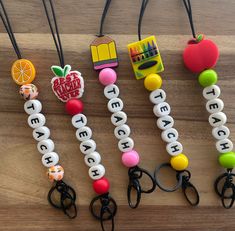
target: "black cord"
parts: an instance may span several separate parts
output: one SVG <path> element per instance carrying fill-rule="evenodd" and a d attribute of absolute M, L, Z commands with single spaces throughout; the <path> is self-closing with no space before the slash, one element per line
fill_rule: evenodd
<path fill-rule="evenodd" d="M 195 30 L 194 27 L 193 20 L 192 11 L 191 4 L 190 0 L 183 0 L 184 5 L 186 9 L 188 17 L 190 24 L 191 29 L 193 37 L 196 38 Z"/>
<path fill-rule="evenodd" d="M 44 7 L 47 18 L 51 32 L 56 48 L 58 55 L 61 67 L 63 68 L 65 64 L 64 59 L 63 51 L 61 42 L 58 28 L 57 24 L 56 17 L 53 5 L 52 0 L 49 0 L 49 2 L 52 14 L 52 17 L 54 21 L 55 31 L 57 33 L 54 33 L 54 31 L 51 20 L 49 14 L 46 2 L 46 0 L 42 0 Z"/>
<path fill-rule="evenodd" d="M 4 25 L 5 28 L 7 32 L 14 49 L 16 54 L 19 60 L 20 59 L 22 58 L 20 50 L 17 43 L 13 32 L 12 29 L 8 16 L 8 15 L 5 8 L 3 3 L 2 0 L 0 0 L 0 16 Z"/>
<path fill-rule="evenodd" d="M 106 0 L 105 6 L 103 11 L 100 23 L 100 28 L 98 37 L 100 37 L 104 36 L 103 31 L 103 26 L 105 19 L 106 16 L 111 2 L 113 0 Z"/>
<path fill-rule="evenodd" d="M 141 39 L 141 26 L 144 13 L 147 5 L 149 1 L 150 0 L 142 0 L 142 4 L 140 10 L 138 25 L 138 36 L 140 42 Z"/>

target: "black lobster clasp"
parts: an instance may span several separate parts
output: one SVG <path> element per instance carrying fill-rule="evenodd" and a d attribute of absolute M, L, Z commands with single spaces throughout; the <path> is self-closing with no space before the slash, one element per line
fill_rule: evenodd
<path fill-rule="evenodd" d="M 48 194 L 48 200 L 50 204 L 54 207 L 58 209 L 61 209 L 68 217 L 72 219 L 76 217 L 77 215 L 77 208 L 75 203 L 76 199 L 76 193 L 74 189 L 61 180 L 62 181 L 56 181 L 56 183 L 50 190 Z M 58 193 L 59 195 L 59 200 L 58 197 Z"/>
<path fill-rule="evenodd" d="M 221 199 L 223 207 L 227 209 L 231 208 L 233 206 L 235 199 L 235 187 L 234 182 L 233 184 L 235 174 L 233 172 L 232 174 L 232 169 L 227 169 L 227 172 L 224 173 L 219 176 L 216 180 L 214 184 L 214 187 L 217 194 Z M 229 201 L 229 203 L 226 202 Z"/>
<path fill-rule="evenodd" d="M 155 179 L 154 178 L 148 171 L 137 166 L 131 168 L 129 168 L 128 172 L 129 178 L 129 182 L 127 190 L 127 195 L 129 206 L 134 209 L 135 208 L 137 208 L 140 202 L 142 193 L 150 193 L 154 191 L 156 187 Z M 146 175 L 151 181 L 151 187 L 148 189 L 143 189 L 143 185 L 142 187 L 139 180 L 144 176 L 142 175 Z M 132 194 L 135 190 L 136 194 L 136 199 L 135 203 L 132 203 Z"/>
<path fill-rule="evenodd" d="M 104 222 L 104 221 L 111 220 L 111 231 L 114 231 L 114 218 L 116 214 L 117 210 L 117 205 L 115 201 L 112 197 L 109 196 L 109 193 L 108 193 L 97 196 L 93 199 L 90 204 L 90 210 L 92 214 L 96 219 L 100 220 L 101 224 L 102 230 L 105 231 Z M 100 202 L 100 204 L 96 204 L 99 202 Z M 97 207 L 98 209 L 95 208 Z"/>

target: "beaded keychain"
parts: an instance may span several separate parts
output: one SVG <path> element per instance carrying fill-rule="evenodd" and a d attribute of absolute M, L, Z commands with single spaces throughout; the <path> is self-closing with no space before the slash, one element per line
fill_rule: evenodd
<path fill-rule="evenodd" d="M 197 36 L 195 32 L 193 21 L 191 5 L 190 0 L 183 0 L 184 5 L 188 16 L 193 37 L 189 42 L 183 53 L 183 57 L 184 63 L 187 69 L 194 73 L 199 73 L 198 81 L 203 88 L 203 97 L 207 100 L 206 109 L 210 114 L 209 118 L 209 122 L 212 127 L 212 134 L 216 140 L 216 148 L 219 153 L 219 158 L 218 158 L 220 165 L 226 169 L 226 172 L 219 176 L 216 180 L 214 186 L 216 192 L 221 199 L 222 203 L 225 208 L 231 208 L 235 199 L 235 186 L 233 182 L 233 178 L 235 175 L 232 171 L 235 166 L 235 152 L 233 152 L 233 142 L 228 138 L 230 134 L 230 130 L 225 124 L 227 121 L 227 115 L 222 111 L 224 107 L 224 102 L 219 97 L 221 92 L 220 87 L 216 85 L 218 78 L 217 73 L 212 69 L 216 64 L 219 57 L 219 53 L 217 45 L 213 41 L 206 39 L 204 35 L 200 34 Z M 230 199 L 230 204 L 225 202 Z"/>
<path fill-rule="evenodd" d="M 39 93 L 37 87 L 32 83 L 35 78 L 36 74 L 35 68 L 31 61 L 23 59 L 15 37 L 5 8 L 2 0 L 0 0 L 0 16 L 10 39 L 16 54 L 18 58 L 13 64 L 11 70 L 11 74 L 13 79 L 16 84 L 21 86 L 19 92 L 19 93 L 25 101 L 24 108 L 25 112 L 29 115 L 28 120 L 28 124 L 33 130 L 32 134 L 34 139 L 38 142 L 37 148 L 41 155 L 42 164 L 48 168 L 47 174 L 50 181 L 54 183 L 48 194 L 48 200 L 51 205 L 56 208 L 61 210 L 70 218 L 75 218 L 77 215 L 77 211 L 75 203 L 76 199 L 76 194 L 73 188 L 67 184 L 62 180 L 64 176 L 64 170 L 62 166 L 58 164 L 59 160 L 59 156 L 54 150 L 55 146 L 53 141 L 49 138 L 50 136 L 50 129 L 45 126 L 46 120 L 45 116 L 41 113 L 42 109 L 42 104 L 37 98 Z M 60 200 L 58 200 L 58 193 L 60 197 Z"/>
<path fill-rule="evenodd" d="M 127 120 L 127 116 L 123 109 L 124 105 L 122 100 L 119 97 L 120 91 L 118 87 L 115 83 L 117 80 L 117 73 L 112 69 L 118 66 L 118 61 L 116 48 L 115 41 L 111 38 L 103 34 L 103 26 L 105 18 L 111 2 L 111 0 L 107 0 L 102 14 L 99 33 L 96 39 L 91 43 L 90 47 L 94 69 L 94 70 L 99 71 L 100 69 L 99 77 L 99 81 L 104 87 L 104 96 L 109 100 L 107 105 L 108 109 L 112 114 L 111 119 L 112 124 L 115 126 L 114 133 L 115 137 L 119 140 L 118 145 L 119 150 L 122 152 L 122 161 L 123 165 L 130 169 L 128 171 L 129 179 L 129 183 L 127 189 L 127 195 L 129 206 L 132 208 L 137 208 L 140 202 L 142 193 L 152 193 L 155 189 L 155 181 L 151 174 L 146 170 L 138 166 L 140 159 L 138 152 L 134 150 L 134 143 L 133 139 L 129 137 L 131 132 L 130 127 L 126 124 Z M 151 180 L 151 187 L 148 189 L 144 189 L 140 183 L 140 179 L 145 175 Z M 132 198 L 134 191 L 136 194 L 136 201 L 134 204 Z"/>
<path fill-rule="evenodd" d="M 164 68 L 160 53 L 157 45 L 155 36 L 150 36 L 144 39 L 141 38 L 141 26 L 143 15 L 149 0 L 142 0 L 142 3 L 140 11 L 138 26 L 138 35 L 139 41 L 129 44 L 128 45 L 128 50 L 131 63 L 137 80 L 145 78 L 144 81 L 144 87 L 151 92 L 149 96 L 150 101 L 154 104 L 153 111 L 154 115 L 158 117 L 157 122 L 157 126 L 162 130 L 161 137 L 167 144 L 166 146 L 166 150 L 171 157 L 170 163 L 165 163 L 157 167 L 154 174 L 157 186 L 164 191 L 168 192 L 172 192 L 181 187 L 184 195 L 189 203 L 193 206 L 197 205 L 199 202 L 199 195 L 195 187 L 189 181 L 192 174 L 187 170 L 188 164 L 188 159 L 186 155 L 182 154 L 183 148 L 182 144 L 178 140 L 178 132 L 174 127 L 174 119 L 170 115 L 171 109 L 170 105 L 166 101 L 166 92 L 161 89 L 162 83 L 162 78 L 157 73 L 164 71 Z M 176 171 L 177 184 L 171 188 L 167 188 L 160 183 L 159 176 L 160 170 L 165 167 L 169 167 Z M 196 198 L 191 198 L 188 194 L 189 190 Z"/>
<path fill-rule="evenodd" d="M 55 33 L 49 16 L 48 7 L 45 0 L 42 0 L 51 32 L 57 51 L 60 63 L 60 66 L 52 66 L 51 69 L 55 76 L 51 81 L 53 91 L 59 100 L 65 103 L 65 108 L 67 113 L 72 116 L 72 124 L 76 129 L 76 137 L 80 142 L 80 150 L 84 155 L 84 162 L 89 168 L 89 175 L 93 182 L 93 189 L 98 195 L 90 202 L 90 211 L 95 218 L 101 221 L 102 230 L 104 230 L 104 220 L 111 220 L 112 226 L 112 230 L 114 230 L 114 217 L 117 211 L 117 206 L 115 201 L 109 194 L 110 185 L 109 181 L 105 176 L 105 167 L 101 163 L 101 156 L 96 150 L 96 142 L 92 138 L 92 132 L 91 128 L 87 126 L 87 117 L 82 113 L 84 108 L 83 102 L 78 98 L 81 98 L 84 92 L 84 81 L 80 72 L 76 71 L 71 71 L 71 65 L 65 65 L 63 51 L 56 19 L 56 17 L 53 5 L 52 0 L 49 0 L 50 7 L 54 23 L 56 33 Z M 100 209 L 98 213 L 96 207 L 97 202 L 100 202 Z"/>

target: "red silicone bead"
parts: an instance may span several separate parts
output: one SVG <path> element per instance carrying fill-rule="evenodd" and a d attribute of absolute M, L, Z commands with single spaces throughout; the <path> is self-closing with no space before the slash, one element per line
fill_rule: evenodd
<path fill-rule="evenodd" d="M 93 183 L 93 187 L 94 191 L 98 194 L 104 194 L 108 192 L 110 187 L 110 184 L 107 178 L 104 177 L 98 180 L 95 180 Z"/>
<path fill-rule="evenodd" d="M 75 115 L 83 112 L 83 104 L 81 100 L 75 99 L 71 99 L 67 101 L 65 106 L 67 113 L 71 115 Z"/>

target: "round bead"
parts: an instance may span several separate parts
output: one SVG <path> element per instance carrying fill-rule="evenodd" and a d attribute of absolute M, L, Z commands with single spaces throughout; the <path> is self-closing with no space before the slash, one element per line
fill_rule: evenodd
<path fill-rule="evenodd" d="M 163 102 L 161 103 L 160 103 L 154 106 L 153 110 L 154 114 L 158 117 L 162 117 L 170 114 L 171 110 L 170 106 L 167 102 Z"/>
<path fill-rule="evenodd" d="M 72 117 L 72 125 L 76 128 L 80 128 L 86 125 L 87 123 L 87 117 L 83 114 L 79 113 L 81 114 L 77 114 Z"/>
<path fill-rule="evenodd" d="M 129 137 L 119 140 L 118 145 L 119 150 L 122 152 L 128 152 L 132 150 L 134 146 L 134 142 L 133 139 L 132 139 Z"/>
<path fill-rule="evenodd" d="M 224 125 L 227 121 L 227 117 L 225 113 L 221 112 L 216 112 L 218 113 L 214 113 L 209 116 L 209 122 L 212 127 L 218 127 Z"/>
<path fill-rule="evenodd" d="M 213 135 L 215 139 L 219 140 L 228 138 L 230 134 L 230 131 L 228 127 L 226 126 L 219 126 L 221 127 L 217 127 L 213 128 L 212 132 L 212 136 Z"/>
<path fill-rule="evenodd" d="M 113 113 L 117 112 L 122 110 L 124 105 L 123 106 L 123 101 L 119 98 L 113 98 L 109 100 L 108 105 L 108 110 Z"/>
<path fill-rule="evenodd" d="M 182 153 L 183 149 L 183 147 L 181 143 L 177 141 L 169 143 L 168 143 L 166 147 L 167 152 L 171 155 L 174 156 L 178 155 L 178 154 Z"/>
<path fill-rule="evenodd" d="M 19 92 L 21 96 L 22 96 L 24 100 L 29 100 L 36 99 L 39 93 L 37 87 L 33 84 L 24 84 L 26 85 L 22 85 L 20 88 Z"/>
<path fill-rule="evenodd" d="M 224 140 L 220 140 L 216 142 L 216 148 L 218 152 L 223 153 L 229 152 L 233 150 L 233 144 L 231 140 L 227 139 L 222 139 Z"/>
<path fill-rule="evenodd" d="M 210 69 L 208 70 L 206 70 L 200 73 L 199 78 L 198 80 L 201 86 L 203 87 L 207 87 L 213 85 L 217 82 L 218 76 L 217 78 L 217 74 L 214 70 Z"/>
<path fill-rule="evenodd" d="M 144 85 L 147 90 L 152 91 L 160 88 L 162 84 L 162 77 L 161 79 L 160 75 L 156 74 L 151 74 L 147 76 L 144 81 Z"/>
<path fill-rule="evenodd" d="M 90 166 L 89 173 L 88 171 L 90 177 L 92 178 L 90 179 L 97 180 L 101 178 L 105 175 L 105 169 L 103 165 L 99 164 L 91 167 Z"/>
<path fill-rule="evenodd" d="M 42 162 L 44 166 L 49 168 L 50 167 L 54 166 L 55 165 L 59 162 L 59 158 L 58 154 L 54 152 L 49 152 L 51 153 L 47 153 L 42 156 Z"/>
<path fill-rule="evenodd" d="M 233 152 L 226 152 L 228 153 L 224 153 L 219 156 L 219 162 L 221 166 L 228 169 L 233 168 L 235 167 L 235 153 Z"/>
<path fill-rule="evenodd" d="M 125 124 L 122 125 L 117 127 L 114 129 L 115 138 L 116 137 L 118 139 L 122 139 L 127 138 L 130 134 L 131 131 L 129 126 Z"/>
<path fill-rule="evenodd" d="M 90 167 L 97 165 L 101 162 L 101 157 L 99 153 L 97 152 L 92 152 L 92 153 L 85 155 L 84 160 L 87 166 Z"/>
<path fill-rule="evenodd" d="M 166 94 L 164 90 L 160 89 L 155 89 L 157 90 L 152 91 L 149 97 L 150 101 L 154 104 L 158 104 L 164 102 L 166 98 Z"/>
<path fill-rule="evenodd" d="M 126 123 L 127 121 L 127 117 L 126 113 L 122 111 L 118 111 L 118 112 L 112 114 L 111 119 L 112 124 L 115 126 L 120 126 Z"/>
<path fill-rule="evenodd" d="M 161 138 L 162 136 L 163 141 L 168 142 L 166 143 L 175 142 L 177 140 L 179 135 L 178 136 L 178 132 L 175 128 L 172 128 L 165 130 L 161 133 Z"/>
<path fill-rule="evenodd" d="M 93 183 L 93 187 L 94 191 L 98 194 L 103 194 L 108 193 L 110 186 L 110 184 L 107 178 L 103 177 L 101 179 L 97 180 L 96 179 Z"/>
<path fill-rule="evenodd" d="M 83 141 L 80 145 L 80 149 L 82 153 L 86 155 L 87 154 L 89 154 L 95 151 L 96 149 L 96 144 L 94 140 L 91 139 Z"/>
<path fill-rule="evenodd" d="M 171 163 L 172 168 L 176 170 L 177 171 L 181 171 L 185 170 L 188 166 L 188 159 L 186 155 L 185 157 L 185 155 L 181 153 L 182 154 L 180 154 L 176 156 L 171 157 L 170 163 Z"/>
<path fill-rule="evenodd" d="M 33 114 L 41 112 L 42 109 L 42 105 L 40 101 L 38 100 L 29 100 L 25 102 L 24 107 L 25 112 L 30 115 Z"/>
<path fill-rule="evenodd" d="M 40 141 L 48 139 L 50 135 L 50 131 L 48 127 L 44 126 L 37 128 L 33 130 L 33 137 L 36 141 Z"/>
<path fill-rule="evenodd" d="M 205 87 L 203 90 L 203 95 L 205 99 L 209 100 L 214 99 L 219 97 L 221 92 L 220 88 L 216 85 L 210 85 L 212 86 Z"/>
<path fill-rule="evenodd" d="M 105 97 L 109 99 L 116 98 L 119 96 L 119 90 L 118 86 L 114 84 L 109 84 L 111 85 L 107 85 L 104 89 L 104 93 Z"/>
<path fill-rule="evenodd" d="M 101 84 L 105 86 L 115 83 L 117 79 L 117 75 L 115 71 L 113 69 L 109 68 L 104 68 L 104 69 L 100 71 L 99 76 L 99 80 Z"/>
<path fill-rule="evenodd" d="M 77 128 L 76 135 L 77 139 L 82 142 L 83 141 L 90 139 L 92 136 L 92 131 L 89 127 L 85 126 L 83 127 L 82 127 L 78 129 Z"/>
<path fill-rule="evenodd" d="M 66 110 L 67 113 L 71 115 L 75 115 L 81 113 L 82 113 L 83 109 L 83 104 L 81 100 L 75 99 L 71 99 L 67 101 L 65 106 Z"/>
<path fill-rule="evenodd" d="M 44 126 L 44 125 L 46 121 L 46 119 L 44 115 L 40 113 L 35 113 L 37 114 L 33 114 L 28 117 L 28 123 L 30 127 L 34 129 L 37 128 Z"/>
<path fill-rule="evenodd" d="M 165 130 L 173 127 L 174 123 L 174 120 L 171 116 L 167 115 L 168 116 L 161 117 L 157 120 L 157 124 L 158 128 L 162 129 L 160 130 Z"/>
<path fill-rule="evenodd" d="M 55 165 L 55 166 L 50 167 L 48 170 L 47 174 L 50 181 L 58 181 L 62 180 L 64 175 L 64 171 L 63 167 L 59 165 Z"/>
<path fill-rule="evenodd" d="M 206 108 L 209 113 L 214 113 L 222 111 L 224 107 L 224 102 L 220 99 L 216 98 L 216 99 L 209 100 L 206 105 Z"/>
<path fill-rule="evenodd" d="M 55 147 L 54 142 L 50 139 L 46 139 L 41 141 L 37 144 L 37 147 L 38 151 L 42 154 L 47 154 L 45 153 L 51 152 L 53 151 Z"/>
<path fill-rule="evenodd" d="M 122 155 L 122 161 L 123 165 L 129 168 L 138 165 L 139 161 L 140 160 L 139 155 L 135 150 L 130 150 L 132 151 L 124 152 Z"/>

